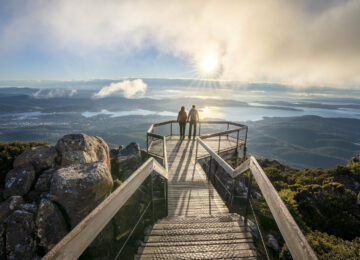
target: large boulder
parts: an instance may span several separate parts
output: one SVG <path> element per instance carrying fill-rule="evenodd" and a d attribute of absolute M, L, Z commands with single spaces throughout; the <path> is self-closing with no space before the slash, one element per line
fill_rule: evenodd
<path fill-rule="evenodd" d="M 105 141 L 101 138 L 96 136 L 95 137 L 91 137 L 85 134 L 72 134 L 65 136 L 57 142 L 56 147 L 62 157 L 61 162 L 61 166 L 68 166 L 74 164 L 90 163 L 95 162 L 101 161 L 105 162 L 110 170 L 110 161 L 109 148 Z"/>
<path fill-rule="evenodd" d="M 34 237 L 35 231 L 34 215 L 32 213 L 22 210 L 15 210 L 6 220 L 6 252 L 8 260 L 14 260 L 23 259 L 21 260 L 33 259 L 36 255 L 36 242 Z"/>
<path fill-rule="evenodd" d="M 11 196 L 5 201 L 0 204 L 0 223 L 3 223 L 6 218 L 15 210 L 20 209 L 24 203 L 24 201 L 22 197 L 20 196 Z"/>
<path fill-rule="evenodd" d="M 274 251 L 278 252 L 282 249 L 281 248 L 278 242 L 275 237 L 271 234 L 268 234 L 267 237 L 266 245 L 274 250 Z"/>
<path fill-rule="evenodd" d="M 5 230 L 4 226 L 2 222 L 0 222 L 0 259 L 6 259 L 6 254 L 5 245 L 4 236 Z"/>
<path fill-rule="evenodd" d="M 131 143 L 125 147 L 121 146 L 119 147 L 119 151 L 117 156 L 117 160 L 119 164 L 120 164 L 131 159 L 140 159 L 141 157 L 141 150 L 139 144 L 138 144 L 134 142 Z"/>
<path fill-rule="evenodd" d="M 27 164 L 31 164 L 34 166 L 35 170 L 37 173 L 42 171 L 46 169 L 55 167 L 58 154 L 55 148 L 51 146 L 37 146 L 26 150 L 21 154 L 14 160 L 13 167 L 16 168 Z"/>
<path fill-rule="evenodd" d="M 47 253 L 54 245 L 55 245 L 66 235 L 68 231 L 66 223 L 60 211 L 55 204 L 50 201 L 46 199 L 42 199 L 40 203 L 36 217 L 37 235 L 39 239 L 39 246 L 43 247 Z"/>
<path fill-rule="evenodd" d="M 44 171 L 38 178 L 34 188 L 35 188 L 36 192 L 37 191 L 43 192 L 51 190 L 50 189 L 51 181 L 53 174 L 55 171 L 55 169 L 51 169 Z"/>
<path fill-rule="evenodd" d="M 23 196 L 24 195 L 29 192 L 31 186 L 35 179 L 35 172 L 34 167 L 30 164 L 26 164 L 11 170 L 7 173 L 5 180 L 5 188 L 3 192 L 3 197 L 6 198 L 10 196 L 17 195 Z"/>
<path fill-rule="evenodd" d="M 65 210 L 70 220 L 72 229 L 74 227 L 88 214 L 111 192 L 113 184 L 112 176 L 111 176 L 109 168 L 105 162 L 97 162 L 93 163 L 75 164 L 66 167 L 60 168 L 55 171 L 51 180 L 50 193 L 51 199 L 61 205 Z"/>

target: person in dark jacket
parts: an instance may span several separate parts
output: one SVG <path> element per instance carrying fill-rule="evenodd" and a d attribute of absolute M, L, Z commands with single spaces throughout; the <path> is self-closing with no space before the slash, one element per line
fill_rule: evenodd
<path fill-rule="evenodd" d="M 190 122 L 189 129 L 189 140 L 191 137 L 192 129 L 193 127 L 193 136 L 195 139 L 196 133 L 196 126 L 199 121 L 199 116 L 198 112 L 195 107 L 195 105 L 193 105 L 191 110 L 189 111 L 188 118 L 189 124 Z"/>
<path fill-rule="evenodd" d="M 180 132 L 180 137 L 181 139 L 185 138 L 185 131 L 187 119 L 187 114 L 184 106 L 182 106 L 180 111 L 179 111 L 177 120 L 179 124 Z"/>

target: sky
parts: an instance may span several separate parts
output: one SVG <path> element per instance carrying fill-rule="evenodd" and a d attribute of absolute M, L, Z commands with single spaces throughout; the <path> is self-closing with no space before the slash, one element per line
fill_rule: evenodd
<path fill-rule="evenodd" d="M 321 86 L 339 88 L 360 88 L 360 0 L 299 0 L 295 1 L 283 0 L 224 0 L 220 1 L 192 0 L 171 1 L 167 0 L 142 1 L 110 0 L 101 1 L 91 0 L 47 0 L 0 0 L 0 80 L 52 79 L 63 80 L 76 80 L 108 78 L 141 77 L 215 79 L 221 81 L 228 81 L 277 83 L 305 87 Z"/>

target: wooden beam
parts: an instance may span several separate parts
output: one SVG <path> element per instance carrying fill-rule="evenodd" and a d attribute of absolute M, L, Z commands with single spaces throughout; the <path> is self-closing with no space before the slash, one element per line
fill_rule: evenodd
<path fill-rule="evenodd" d="M 198 137 L 196 139 L 199 144 L 206 150 L 219 165 L 232 177 L 233 175 L 233 168 L 217 154 L 209 147 Z"/>
<path fill-rule="evenodd" d="M 164 166 L 166 170 L 167 172 L 168 170 L 168 166 L 167 153 L 166 142 L 166 138 L 164 135 L 163 140 L 163 156 Z"/>
<path fill-rule="evenodd" d="M 155 169 L 159 169 L 161 166 L 156 162 L 154 158 L 150 158 L 137 170 L 120 186 L 113 192 L 102 202 L 88 215 L 49 252 L 42 258 L 44 260 L 77 259 L 109 222 L 134 193 L 145 180 Z M 164 170 L 158 172 L 165 177 Z"/>
<path fill-rule="evenodd" d="M 267 203 L 281 233 L 292 256 L 294 260 L 307 259 L 317 259 L 317 257 L 295 221 L 288 210 L 275 189 L 261 167 L 253 156 L 250 156 L 250 168 L 253 175 Z"/>
<path fill-rule="evenodd" d="M 250 160 L 251 162 L 250 158 L 248 159 L 241 164 L 241 165 L 234 169 L 233 174 L 233 178 L 236 178 L 237 177 L 248 170 L 249 170 L 250 164 Z"/>

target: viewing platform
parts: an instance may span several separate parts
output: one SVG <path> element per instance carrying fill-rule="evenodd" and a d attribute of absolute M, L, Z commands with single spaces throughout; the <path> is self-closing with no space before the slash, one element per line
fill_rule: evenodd
<path fill-rule="evenodd" d="M 115 225 L 114 218 L 120 218 L 134 224 L 115 234 L 114 242 L 105 253 L 107 259 L 128 259 L 133 256 L 138 259 L 271 259 L 264 241 L 254 208 L 251 189 L 256 184 L 261 195 L 265 200 L 293 259 L 317 259 L 316 255 L 270 181 L 255 158 L 246 154 L 247 126 L 233 122 L 221 121 L 203 121 L 199 123 L 196 139 L 180 138 L 177 134 L 177 121 L 169 121 L 151 125 L 146 134 L 147 143 L 146 152 L 150 157 L 54 247 L 43 259 L 77 259 L 90 249 L 95 250 L 92 246 L 93 241 L 101 242 L 103 233 L 109 225 Z M 245 211 L 241 216 L 234 211 L 233 201 L 240 198 Z M 130 241 L 142 241 L 136 252 L 128 246 Z M 240 184 L 244 191 L 239 195 L 235 190 Z M 256 238 L 251 235 L 254 228 L 259 232 Z M 220 186 L 225 194 L 218 194 Z M 249 224 L 250 218 L 254 226 L 250 229 Z M 126 211 L 131 204 L 133 211 Z M 228 178 L 224 184 L 224 178 Z"/>

